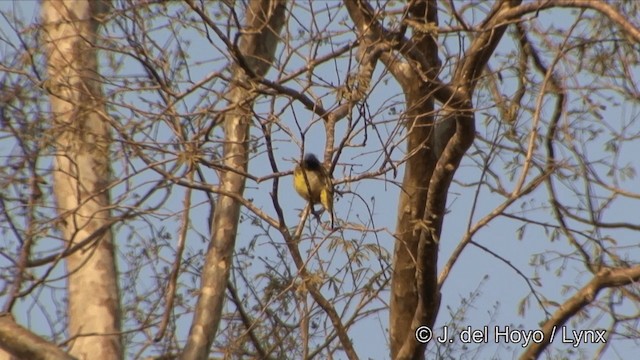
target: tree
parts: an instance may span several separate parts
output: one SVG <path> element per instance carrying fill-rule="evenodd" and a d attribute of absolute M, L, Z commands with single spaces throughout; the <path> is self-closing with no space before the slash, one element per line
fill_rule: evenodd
<path fill-rule="evenodd" d="M 49 0 L 42 3 L 42 31 L 46 52 L 48 77 L 45 86 L 50 95 L 51 113 L 51 124 L 48 129 L 56 150 L 53 156 L 53 165 L 50 173 L 58 216 L 55 220 L 60 229 L 63 250 L 58 256 L 49 259 L 44 263 L 57 262 L 64 257 L 66 264 L 68 310 L 68 352 L 77 358 L 121 359 L 119 297 L 111 225 L 109 193 L 110 163 L 109 154 L 110 138 L 99 81 L 96 77 L 97 59 L 94 47 L 97 22 L 91 16 L 98 16 L 106 10 L 100 8 L 101 2 Z M 23 233 L 14 233 L 22 245 L 14 275 L 11 292 L 4 310 L 10 310 L 21 295 L 23 282 L 27 281 L 32 249 L 41 235 L 29 228 Z M 31 188 L 28 197 L 29 222 L 39 222 L 34 218 L 41 192 L 37 172 L 38 156 L 27 156 L 22 159 L 28 163 L 27 168 L 32 171 Z M 27 358 L 44 356 L 27 350 L 20 343 L 10 349 Z M 9 131 L 22 137 L 9 118 Z M 100 336 L 87 336 L 83 334 L 100 334 Z M 41 149 L 32 149 L 38 155 Z M 43 346 L 44 353 L 50 350 Z M 23 143 L 18 146 L 30 146 Z"/>
<path fill-rule="evenodd" d="M 625 352 L 625 338 L 637 343 L 640 268 L 636 218 L 631 214 L 640 197 L 634 186 L 638 134 L 639 10 L 635 3 L 581 1 L 466 3 L 426 1 L 394 2 L 294 2 L 254 0 L 235 3 L 116 3 L 108 10 L 55 1 L 43 2 L 43 23 L 32 25 L 13 8 L 1 11 L 8 22 L 2 68 L 2 147 L 12 149 L 1 170 L 2 250 L 3 307 L 7 315 L 0 322 L 0 347 L 13 355 L 86 357 L 77 344 L 106 340 L 118 357 L 120 338 L 125 357 L 238 358 L 360 358 L 384 350 L 396 359 L 447 358 L 514 353 L 522 359 L 604 354 L 609 350 Z M 337 229 L 329 227 L 326 214 L 316 214 L 291 190 L 291 170 L 304 153 L 321 150 L 336 187 Z M 111 328 L 86 329 L 78 314 L 73 288 L 96 298 L 105 293 Z M 505 326 L 522 326 L 536 341 L 500 339 L 499 343 L 464 344 L 459 336 L 470 324 L 489 323 L 491 341 Z M 551 338 L 560 330 L 595 335 L 576 349 Z M 66 21 L 77 35 L 56 37 L 52 10 L 78 14 Z M 425 325 L 437 336 L 450 329 L 452 341 L 420 343 L 415 332 Z M 85 272 L 105 284 L 90 288 L 80 277 Z M 63 192 L 78 186 L 88 189 L 76 198 Z M 88 162 L 98 164 L 88 173 L 73 168 Z M 9 341 L 17 330 L 25 334 L 21 343 Z M 66 179 L 79 182 L 77 186 L 59 186 Z M 77 42 L 65 52 L 62 41 Z M 114 249 L 121 273 L 115 272 Z M 494 310 L 485 300 L 500 302 Z"/>

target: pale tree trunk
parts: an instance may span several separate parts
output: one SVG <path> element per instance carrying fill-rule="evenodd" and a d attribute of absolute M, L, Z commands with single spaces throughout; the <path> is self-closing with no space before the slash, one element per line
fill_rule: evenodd
<path fill-rule="evenodd" d="M 97 54 L 93 44 L 98 23 L 94 20 L 104 2 L 83 0 L 45 0 L 42 4 L 44 28 L 43 34 L 47 52 L 49 77 L 46 86 L 50 93 L 54 136 L 57 149 L 53 171 L 54 187 L 60 218 L 59 224 L 69 250 L 75 249 L 66 259 L 68 278 L 69 353 L 80 359 L 120 359 L 122 354 L 119 313 L 119 299 L 112 233 L 109 229 L 110 218 L 108 185 L 110 180 L 109 153 L 110 140 L 97 71 Z"/>
<path fill-rule="evenodd" d="M 242 196 L 246 178 L 241 174 L 246 173 L 249 156 L 249 131 L 252 118 L 253 99 L 257 96 L 251 90 L 251 78 L 264 76 L 271 67 L 275 51 L 280 38 L 278 34 L 284 24 L 285 16 L 285 2 L 274 0 L 253 0 L 247 5 L 244 32 L 239 43 L 239 53 L 234 54 L 238 61 L 234 65 L 233 80 L 226 97 L 229 102 L 229 107 L 234 109 L 223 116 L 225 136 L 224 155 L 224 164 L 227 168 L 237 170 L 222 172 L 220 181 L 222 190 L 226 193 Z M 202 272 L 201 289 L 188 339 L 181 358 L 190 360 L 207 359 L 212 344 L 221 319 L 222 311 L 236 237 L 241 204 L 232 197 L 220 195 L 216 204 L 209 247 Z M 191 1 L 187 1 L 191 7 L 200 14 L 204 21 L 210 21 L 206 14 Z"/>

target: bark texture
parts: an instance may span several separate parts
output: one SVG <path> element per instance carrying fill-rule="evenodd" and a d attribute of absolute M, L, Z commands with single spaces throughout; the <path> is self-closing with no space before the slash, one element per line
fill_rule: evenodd
<path fill-rule="evenodd" d="M 437 278 L 439 247 L 449 186 L 464 154 L 473 142 L 475 135 L 475 121 L 471 99 L 480 74 L 508 26 L 509 10 L 518 5 L 519 1 L 502 1 L 495 4 L 482 27 L 484 31 L 474 39 L 465 57 L 457 64 L 452 82 L 444 83 L 437 77 L 441 69 L 437 42 L 438 8 L 435 0 L 420 0 L 409 3 L 403 20 L 404 24 L 398 33 L 392 33 L 383 27 L 372 7 L 365 1 L 345 0 L 348 11 L 362 37 L 369 42 L 386 44 L 391 51 L 380 56 L 382 61 L 402 87 L 406 102 L 404 117 L 407 134 L 407 154 L 401 195 L 399 199 L 390 305 L 390 337 L 391 355 L 393 359 L 424 359 L 425 345 L 415 341 L 414 330 L 421 325 L 433 327 L 440 307 L 440 285 Z M 408 26 L 412 27 L 411 36 L 405 37 Z"/>
<path fill-rule="evenodd" d="M 50 96 L 54 138 L 57 151 L 54 161 L 54 190 L 60 217 L 59 225 L 68 247 L 78 248 L 66 258 L 68 275 L 69 353 L 80 359 L 122 359 L 120 332 L 119 296 L 112 233 L 107 227 L 111 219 L 109 194 L 110 166 L 109 158 L 110 136 L 101 93 L 95 45 L 97 24 L 96 17 L 103 2 L 47 0 L 42 3 L 42 13 L 44 24 L 43 36 L 46 45 L 49 77 L 46 84 Z"/>
<path fill-rule="evenodd" d="M 40 337 L 16 323 L 12 317 L 6 314 L 0 315 L 0 344 L 6 352 L 0 352 L 0 359 L 19 359 L 42 360 L 74 360 L 75 358 L 66 353 L 50 342 Z"/>
<path fill-rule="evenodd" d="M 270 68 L 279 39 L 279 33 L 284 23 L 285 3 L 281 1 L 263 0 L 253 0 L 247 5 L 244 34 L 240 39 L 238 48 L 232 45 L 232 53 L 235 59 L 233 81 L 228 90 L 228 100 L 232 109 L 223 117 L 225 135 L 224 156 L 224 164 L 227 168 L 237 170 L 222 172 L 220 182 L 224 193 L 243 195 L 246 179 L 242 174 L 246 173 L 249 159 L 249 131 L 252 119 L 253 93 L 250 85 L 252 78 L 264 76 Z M 181 359 L 207 359 L 221 319 L 222 311 L 236 237 L 241 206 L 240 202 L 230 196 L 220 195 L 216 205 L 210 242 L 202 275 L 201 293 L 197 303 L 194 318 Z M 190 2 L 193 9 L 198 13 L 203 11 Z"/>

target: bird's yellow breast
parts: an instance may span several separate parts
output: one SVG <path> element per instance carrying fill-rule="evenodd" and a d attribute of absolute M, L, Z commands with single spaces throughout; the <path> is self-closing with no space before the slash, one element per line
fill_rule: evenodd
<path fill-rule="evenodd" d="M 294 172 L 294 187 L 300 196 L 314 204 L 321 202 L 321 193 L 325 185 L 324 183 L 316 173 L 312 171 L 303 171 L 301 167 L 297 167 Z"/>

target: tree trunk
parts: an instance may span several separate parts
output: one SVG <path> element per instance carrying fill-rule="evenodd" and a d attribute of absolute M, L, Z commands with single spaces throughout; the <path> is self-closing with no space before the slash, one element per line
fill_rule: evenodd
<path fill-rule="evenodd" d="M 43 34 L 47 49 L 49 79 L 46 84 L 50 94 L 54 138 L 57 151 L 53 168 L 54 190 L 60 217 L 59 225 L 68 249 L 76 249 L 66 259 L 68 279 L 69 353 L 80 359 L 122 359 L 119 313 L 119 297 L 112 234 L 109 228 L 111 220 L 109 190 L 110 171 L 109 164 L 110 136 L 97 71 L 97 58 L 94 43 L 98 24 L 95 18 L 104 2 L 72 0 L 47 0 L 42 3 L 44 27 Z"/>
<path fill-rule="evenodd" d="M 246 33 L 241 37 L 233 74 L 233 81 L 228 91 L 228 100 L 232 109 L 223 116 L 225 136 L 224 155 L 224 165 L 238 172 L 227 171 L 221 174 L 221 188 L 227 193 L 243 196 L 246 179 L 242 174 L 246 173 L 249 159 L 249 132 L 251 121 L 254 94 L 251 90 L 250 82 L 252 77 L 265 75 L 270 68 L 279 39 L 279 33 L 284 23 L 285 5 L 284 1 L 266 0 L 252 0 L 247 7 L 245 23 Z M 216 204 L 210 242 L 202 274 L 201 291 L 188 339 L 181 358 L 186 360 L 207 359 L 212 344 L 220 322 L 238 226 L 241 203 L 229 196 L 220 195 Z M 197 11 L 203 11 L 190 2 L 188 3 Z"/>
<path fill-rule="evenodd" d="M 407 104 L 406 125 L 408 133 L 407 152 L 411 154 L 406 163 L 402 191 L 399 200 L 393 275 L 392 280 L 390 306 L 390 329 L 391 351 L 392 359 L 424 359 L 424 346 L 415 341 L 413 332 L 420 325 L 433 326 L 438 312 L 440 295 L 437 289 L 437 264 L 439 244 L 437 240 L 442 227 L 432 223 L 427 207 L 429 185 L 435 169 L 439 154 L 435 152 L 434 119 L 434 93 L 430 83 L 414 79 L 408 82 L 401 82 Z M 421 60 L 425 74 L 439 74 L 438 49 L 434 37 L 427 33 L 415 32 L 412 38 L 416 46 L 415 51 L 425 57 Z M 435 1 L 417 1 L 408 9 L 415 20 L 425 24 L 438 25 L 437 8 Z"/>

